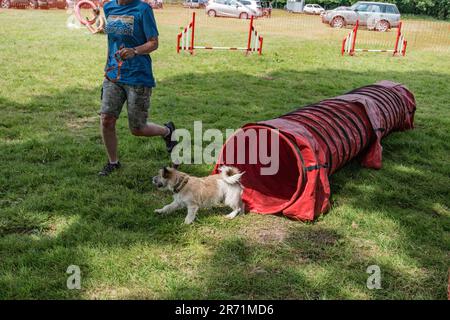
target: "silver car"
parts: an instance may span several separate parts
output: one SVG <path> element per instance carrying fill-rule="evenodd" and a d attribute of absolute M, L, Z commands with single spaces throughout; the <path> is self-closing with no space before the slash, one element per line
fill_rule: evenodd
<path fill-rule="evenodd" d="M 183 3 L 183 7 L 188 8 L 202 8 L 206 7 L 206 6 L 208 2 L 207 0 L 185 0 Z"/>
<path fill-rule="evenodd" d="M 208 4 L 205 9 L 207 14 L 212 17 L 218 16 L 229 17 L 233 17 L 243 19 L 249 19 L 252 15 L 256 17 L 262 15 L 262 11 L 260 5 L 258 10 L 257 5 L 246 5 L 242 2 L 248 3 L 257 2 L 255 1 L 249 1 L 245 0 L 241 1 L 233 0 L 210 0 Z"/>
<path fill-rule="evenodd" d="M 375 30 L 383 32 L 389 30 L 389 29 L 398 27 L 400 22 L 400 12 L 395 4 L 376 2 L 370 2 L 360 1 L 349 7 L 340 7 L 333 10 L 326 11 L 322 16 L 322 22 L 328 24 L 332 27 L 337 28 L 341 28 L 347 25 L 354 25 L 359 19 L 359 24 Z"/>

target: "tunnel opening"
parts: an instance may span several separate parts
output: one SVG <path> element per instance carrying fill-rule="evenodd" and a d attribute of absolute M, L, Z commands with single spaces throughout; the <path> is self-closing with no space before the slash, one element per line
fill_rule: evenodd
<path fill-rule="evenodd" d="M 237 167 L 240 171 L 245 173 L 242 177 L 241 182 L 244 187 L 243 200 L 247 205 L 246 210 L 266 214 L 271 214 L 281 212 L 296 200 L 304 184 L 304 168 L 299 148 L 288 136 L 270 127 L 261 125 L 248 125 L 230 137 L 224 145 L 221 152 L 220 159 L 217 166 L 226 165 Z M 245 137 L 245 144 L 238 142 Z"/>

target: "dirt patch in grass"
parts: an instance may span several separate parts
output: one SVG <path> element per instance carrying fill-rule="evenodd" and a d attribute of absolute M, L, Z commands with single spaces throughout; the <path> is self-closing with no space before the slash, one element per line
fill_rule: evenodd
<path fill-rule="evenodd" d="M 312 229 L 306 230 L 308 231 L 303 234 L 303 238 L 308 242 L 313 243 L 318 245 L 331 246 L 335 245 L 341 237 L 333 230 L 331 230 L 320 228 L 316 228 L 318 229 Z"/>
<path fill-rule="evenodd" d="M 73 131 L 77 131 L 87 127 L 90 127 L 94 125 L 99 122 L 99 117 L 97 116 L 91 116 L 89 117 L 75 118 L 69 119 L 66 123 L 67 128 Z"/>
<path fill-rule="evenodd" d="M 274 216 L 261 216 L 252 223 L 239 230 L 238 235 L 242 236 L 252 244 L 275 245 L 282 243 L 285 241 L 289 234 L 290 224 L 291 226 L 293 222 L 285 218 Z M 257 215 L 253 215 L 251 216 L 257 217 Z"/>
<path fill-rule="evenodd" d="M 107 299 L 115 299 L 113 300 L 120 299 L 150 299 L 155 298 L 155 295 L 151 293 L 151 291 L 146 290 L 143 288 L 136 288 L 116 287 L 112 287 L 102 286 L 104 287 L 99 287 L 87 292 L 87 298 L 96 300 Z"/>

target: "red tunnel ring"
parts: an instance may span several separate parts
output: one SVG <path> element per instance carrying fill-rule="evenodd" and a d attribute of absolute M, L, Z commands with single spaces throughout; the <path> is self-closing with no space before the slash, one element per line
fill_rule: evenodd
<path fill-rule="evenodd" d="M 80 13 L 81 7 L 81 6 L 86 5 L 87 5 L 93 10 L 97 8 L 97 7 L 92 1 L 86 0 L 82 0 L 78 2 L 75 7 L 75 14 L 76 18 L 80 21 L 81 24 L 86 25 L 92 25 L 97 21 L 97 17 L 95 17 L 91 19 L 84 19 L 81 15 L 81 11 Z"/>
<path fill-rule="evenodd" d="M 241 128 L 244 132 L 249 129 L 255 129 L 259 135 L 259 130 L 268 130 L 278 135 L 280 139 L 280 149 L 291 153 L 295 161 L 296 166 L 292 168 L 296 182 L 289 191 L 285 193 L 283 198 L 278 201 L 274 201 L 269 205 L 266 203 L 261 203 L 260 205 L 250 208 L 264 214 L 274 214 L 282 211 L 285 209 L 297 199 L 304 186 L 304 176 L 305 172 L 304 161 L 296 143 L 291 140 L 288 135 L 280 133 L 269 126 L 256 124 L 250 124 Z M 254 170 L 259 170 L 261 166 L 257 165 L 234 165 L 237 167 L 243 172 L 249 173 Z M 247 188 L 245 197 L 249 198 L 253 196 L 251 192 L 257 192 L 259 196 L 264 193 L 264 187 L 258 191 Z M 226 148 L 223 148 L 219 157 L 221 159 L 226 159 Z M 229 143 L 236 135 L 232 135 L 227 141 L 224 146 Z M 243 179 L 244 183 L 246 178 L 244 173 Z M 221 164 L 216 164 L 216 170 L 220 165 Z M 264 179 L 260 183 L 264 184 Z M 285 159 L 291 159 L 289 156 Z M 235 146 L 235 151 L 236 149 L 236 143 Z"/>

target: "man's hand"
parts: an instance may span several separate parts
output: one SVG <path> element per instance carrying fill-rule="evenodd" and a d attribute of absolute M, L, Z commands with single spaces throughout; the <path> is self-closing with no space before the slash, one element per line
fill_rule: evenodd
<path fill-rule="evenodd" d="M 143 55 L 148 54 L 154 51 L 158 48 L 159 43 L 158 42 L 158 37 L 152 37 L 154 38 L 150 38 L 147 42 L 140 46 L 133 48 L 123 48 L 119 50 L 119 54 L 123 60 L 132 58 L 136 56 L 136 51 L 139 55 Z"/>
<path fill-rule="evenodd" d="M 124 49 L 120 49 L 119 52 L 120 57 L 125 60 L 128 59 L 135 57 L 136 55 L 133 48 L 122 48 Z"/>

